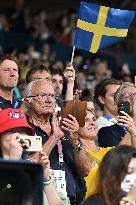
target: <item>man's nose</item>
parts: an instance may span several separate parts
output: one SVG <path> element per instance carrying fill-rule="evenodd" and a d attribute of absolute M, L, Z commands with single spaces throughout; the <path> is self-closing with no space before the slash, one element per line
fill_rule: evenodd
<path fill-rule="evenodd" d="M 60 87 L 60 83 L 58 82 L 56 82 L 56 87 Z"/>
<path fill-rule="evenodd" d="M 51 101 L 52 103 L 52 97 L 49 95 L 47 95 L 46 102 L 50 103 Z"/>
<path fill-rule="evenodd" d="M 12 70 L 10 70 L 10 76 L 15 76 L 16 75 L 16 71 Z"/>

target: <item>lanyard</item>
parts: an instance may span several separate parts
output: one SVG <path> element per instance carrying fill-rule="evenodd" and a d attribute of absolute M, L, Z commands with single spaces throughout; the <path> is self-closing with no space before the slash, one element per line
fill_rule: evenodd
<path fill-rule="evenodd" d="M 62 147 L 61 140 L 59 140 L 57 144 L 58 148 L 59 160 L 59 164 L 62 164 L 64 162 L 63 157 Z"/>

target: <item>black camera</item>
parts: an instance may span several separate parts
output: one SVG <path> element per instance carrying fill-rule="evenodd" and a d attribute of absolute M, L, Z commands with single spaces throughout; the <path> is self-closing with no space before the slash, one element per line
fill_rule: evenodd
<path fill-rule="evenodd" d="M 0 204 L 3 205 L 42 205 L 43 203 L 43 171 L 41 165 L 37 164 L 35 164 L 25 161 L 22 160 L 18 161 L 0 160 Z"/>

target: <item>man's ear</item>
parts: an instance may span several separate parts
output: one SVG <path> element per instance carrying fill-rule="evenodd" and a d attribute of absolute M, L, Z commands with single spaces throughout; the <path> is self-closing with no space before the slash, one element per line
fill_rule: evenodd
<path fill-rule="evenodd" d="M 104 105 L 105 103 L 105 98 L 103 96 L 99 95 L 98 98 L 99 102 Z"/>

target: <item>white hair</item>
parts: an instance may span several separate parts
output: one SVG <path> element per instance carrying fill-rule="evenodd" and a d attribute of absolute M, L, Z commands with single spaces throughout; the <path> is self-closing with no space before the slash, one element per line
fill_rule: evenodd
<path fill-rule="evenodd" d="M 44 82 L 44 83 L 52 86 L 52 82 L 46 81 L 47 80 L 40 78 L 42 79 L 38 79 L 34 80 L 27 85 L 26 87 L 25 94 L 25 98 L 27 98 L 29 99 L 28 100 L 29 104 L 32 100 L 31 96 L 30 98 L 28 98 L 28 97 L 32 95 L 32 89 L 34 85 L 38 82 Z"/>

